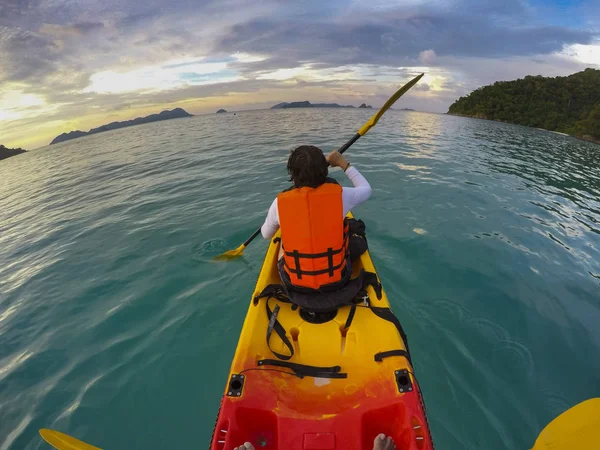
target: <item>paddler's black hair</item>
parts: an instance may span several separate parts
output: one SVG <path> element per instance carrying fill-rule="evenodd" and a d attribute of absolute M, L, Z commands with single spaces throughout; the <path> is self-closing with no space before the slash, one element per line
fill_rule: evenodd
<path fill-rule="evenodd" d="M 315 188 L 324 183 L 328 175 L 328 164 L 322 150 L 315 146 L 309 145 L 302 145 L 293 150 L 288 158 L 287 170 L 290 176 L 290 181 L 294 183 L 294 186 L 298 188 L 303 187 L 311 187 Z"/>

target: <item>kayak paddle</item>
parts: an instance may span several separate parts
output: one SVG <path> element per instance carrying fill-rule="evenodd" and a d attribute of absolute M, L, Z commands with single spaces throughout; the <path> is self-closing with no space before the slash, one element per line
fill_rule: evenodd
<path fill-rule="evenodd" d="M 599 448 L 600 442 L 600 398 L 593 398 L 580 403 L 564 412 L 554 419 L 542 430 L 536 441 L 532 450 L 568 450 L 572 449 L 583 450 L 595 450 Z"/>
<path fill-rule="evenodd" d="M 244 243 L 234 250 L 230 250 L 214 258 L 216 260 L 227 260 L 242 256 L 244 250 L 254 239 L 261 231 L 261 227 L 259 227 Z"/>
<path fill-rule="evenodd" d="M 366 122 L 351 139 L 338 150 L 339 153 L 343 153 L 362 136 L 366 134 L 370 129 L 376 125 L 378 121 L 382 116 L 397 100 L 417 83 L 424 75 L 424 72 L 407 83 L 391 96 L 381 109 Z M 230 250 L 214 258 L 217 260 L 227 260 L 242 256 L 244 250 L 254 239 L 260 233 L 261 229 L 260 226 L 244 243 L 234 250 Z"/>
<path fill-rule="evenodd" d="M 39 432 L 44 440 L 56 449 L 61 450 L 102 450 L 99 448 L 88 444 L 84 442 L 63 433 L 54 430 L 46 429 L 40 429 Z"/>

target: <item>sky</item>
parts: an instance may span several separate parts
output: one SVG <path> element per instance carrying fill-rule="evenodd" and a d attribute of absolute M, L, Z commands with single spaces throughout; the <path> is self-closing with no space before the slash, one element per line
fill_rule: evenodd
<path fill-rule="evenodd" d="M 58 134 L 77 129 L 86 130 L 109 122 L 133 118 L 180 106 L 193 114 L 213 113 L 218 109 L 237 110 L 266 108 L 283 101 L 337 102 L 345 104 L 381 106 L 396 89 L 421 71 L 427 75 L 397 105 L 430 112 L 446 112 L 451 102 L 482 85 L 534 75 L 563 76 L 591 67 L 600 68 L 600 1 L 594 0 L 148 0 L 0 0 L 0 144 L 31 149 L 46 145 Z"/>

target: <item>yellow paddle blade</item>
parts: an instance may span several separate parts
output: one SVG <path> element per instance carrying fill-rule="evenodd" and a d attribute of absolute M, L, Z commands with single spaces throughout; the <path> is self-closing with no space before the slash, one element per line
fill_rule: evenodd
<path fill-rule="evenodd" d="M 422 73 L 407 83 L 394 94 L 383 106 L 376 114 L 359 129 L 358 133 L 361 137 L 368 132 L 372 127 L 376 125 L 378 121 L 381 117 L 395 102 L 418 82 L 425 74 Z"/>
<path fill-rule="evenodd" d="M 600 398 L 594 398 L 585 401 L 569 409 L 557 417 L 544 428 L 537 439 L 532 450 L 598 450 L 600 447 Z"/>
<path fill-rule="evenodd" d="M 216 260 L 220 260 L 224 261 L 233 259 L 239 257 L 243 256 L 243 252 L 246 246 L 247 245 L 243 244 L 237 248 L 233 250 L 230 250 L 212 259 Z"/>
<path fill-rule="evenodd" d="M 102 450 L 99 448 L 88 444 L 84 442 L 63 433 L 54 430 L 46 429 L 40 429 L 40 434 L 45 441 L 58 450 Z"/>

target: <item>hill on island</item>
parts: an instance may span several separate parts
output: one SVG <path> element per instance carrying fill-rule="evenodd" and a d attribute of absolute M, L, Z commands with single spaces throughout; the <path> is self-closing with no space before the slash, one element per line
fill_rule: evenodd
<path fill-rule="evenodd" d="M 27 151 L 20 148 L 8 148 L 3 145 L 0 145 L 0 160 L 5 159 L 25 152 Z"/>
<path fill-rule="evenodd" d="M 269 109 L 279 109 L 302 108 L 309 108 L 313 107 L 326 108 L 356 108 L 351 105 L 340 105 L 336 103 L 316 103 L 314 104 L 309 101 L 300 101 L 298 102 L 284 102 L 274 105 Z M 370 106 L 361 106 L 363 108 L 370 108 Z"/>
<path fill-rule="evenodd" d="M 506 122 L 566 133 L 584 139 L 600 143 L 600 70 L 589 68 L 583 71 L 564 77 L 551 78 L 539 76 L 528 76 L 519 80 L 498 82 L 488 86 L 480 87 L 465 97 L 461 97 L 450 106 L 448 114 L 458 115 Z"/>
<path fill-rule="evenodd" d="M 142 124 L 185 117 L 191 117 L 193 116 L 181 108 L 174 108 L 176 109 L 163 111 L 158 114 L 154 114 L 144 117 L 139 117 L 135 119 L 119 122 L 113 122 L 90 130 L 86 132 L 78 130 L 67 133 L 64 133 L 56 137 L 50 144 L 50 145 L 88 135 L 121 128 Z"/>

